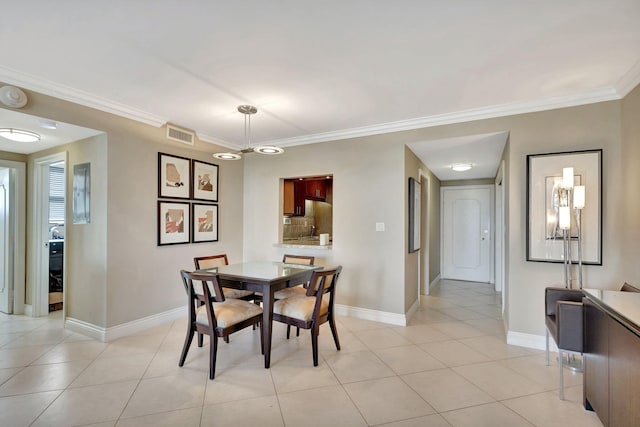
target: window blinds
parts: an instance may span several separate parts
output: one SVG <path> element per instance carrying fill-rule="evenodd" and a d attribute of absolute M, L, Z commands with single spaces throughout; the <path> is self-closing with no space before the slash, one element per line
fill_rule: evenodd
<path fill-rule="evenodd" d="M 64 167 L 58 166 L 49 166 L 49 222 L 56 222 L 62 224 L 64 223 L 65 213 L 65 178 Z"/>

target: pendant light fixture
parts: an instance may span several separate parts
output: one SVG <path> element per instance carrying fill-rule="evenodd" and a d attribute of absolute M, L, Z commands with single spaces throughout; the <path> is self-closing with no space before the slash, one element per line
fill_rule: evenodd
<path fill-rule="evenodd" d="M 214 158 L 222 160 L 237 160 L 241 158 L 243 153 L 244 154 L 255 152 L 262 154 L 273 155 L 280 154 L 284 152 L 282 148 L 271 145 L 264 145 L 253 147 L 251 147 L 251 135 L 250 131 L 251 125 L 251 115 L 256 114 L 258 109 L 254 106 L 248 105 L 241 105 L 236 108 L 240 113 L 244 114 L 244 130 L 245 148 L 237 152 L 221 152 L 213 154 Z"/>
<path fill-rule="evenodd" d="M 40 135 L 34 132 L 12 128 L 0 128 L 0 136 L 15 142 L 35 142 L 40 140 Z"/>

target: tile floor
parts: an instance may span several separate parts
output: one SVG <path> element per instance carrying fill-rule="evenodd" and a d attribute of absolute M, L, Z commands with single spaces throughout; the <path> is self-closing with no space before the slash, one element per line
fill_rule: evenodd
<path fill-rule="evenodd" d="M 544 352 L 506 345 L 501 318 L 500 296 L 487 284 L 442 281 L 427 298 L 406 328 L 346 317 L 337 320 L 343 350 L 336 352 L 327 324 L 322 326 L 320 366 L 313 368 L 308 331 L 301 331 L 300 338 L 284 339 L 285 326 L 275 324 L 271 370 L 264 369 L 259 350 L 259 334 L 250 328 L 233 336 L 230 344 L 220 343 L 216 380 L 207 380 L 208 350 L 193 345 L 184 368 L 177 366 L 186 326 L 182 320 L 108 343 L 101 343 L 62 329 L 59 313 L 43 318 L 0 315 L 0 424 L 4 426 L 245 426 L 439 426 L 602 426 L 596 416 L 581 407 L 582 375 L 566 372 L 566 402 L 557 399 L 558 365 L 545 366 Z"/>

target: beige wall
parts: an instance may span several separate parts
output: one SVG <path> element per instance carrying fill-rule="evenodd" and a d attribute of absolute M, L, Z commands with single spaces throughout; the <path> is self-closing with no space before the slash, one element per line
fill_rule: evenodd
<path fill-rule="evenodd" d="M 344 267 L 337 294 L 337 302 L 345 305 L 394 313 L 404 313 L 405 301 L 404 295 L 405 217 L 405 179 L 404 164 L 405 158 L 404 145 L 395 143 L 394 138 L 388 135 L 292 147 L 288 147 L 283 155 L 270 157 L 254 154 L 246 156 L 244 184 L 244 256 L 246 260 L 261 259 L 280 260 L 285 249 L 273 246 L 278 240 L 280 201 L 280 177 L 333 174 L 333 246 L 332 250 L 304 249 L 316 256 L 319 264 L 340 264 Z M 376 232 L 375 225 L 378 221 L 385 223 L 385 232 Z"/>
<path fill-rule="evenodd" d="M 0 159 L 26 163 L 27 161 L 27 156 L 22 154 L 17 153 L 13 153 L 4 151 L 0 151 Z"/>
<path fill-rule="evenodd" d="M 621 189 L 624 202 L 619 208 L 623 220 L 621 226 L 625 227 L 624 231 L 625 239 L 621 250 L 625 268 L 625 280 L 632 283 L 640 284 L 640 189 L 640 85 L 623 100 L 622 107 L 622 128 L 621 179 L 617 184 Z"/>

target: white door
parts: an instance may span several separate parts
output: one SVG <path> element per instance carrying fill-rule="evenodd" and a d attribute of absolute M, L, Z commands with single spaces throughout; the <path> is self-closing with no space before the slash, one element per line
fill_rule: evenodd
<path fill-rule="evenodd" d="M 13 265 L 11 253 L 8 249 L 9 243 L 12 239 L 11 232 L 10 201 L 10 194 L 9 169 L 5 168 L 0 168 L 0 312 L 11 314 L 13 306 L 13 297 L 12 293 L 13 289 L 13 278 L 12 269 Z"/>
<path fill-rule="evenodd" d="M 492 242 L 492 200 L 493 190 L 491 186 L 468 186 L 464 187 L 442 187 L 442 255 L 443 259 L 442 278 L 447 279 L 483 282 L 491 282 Z"/>

